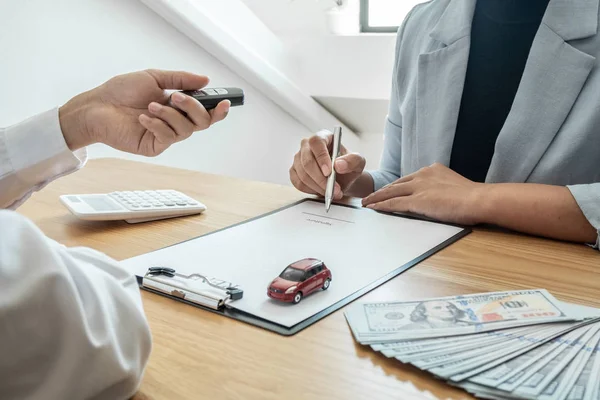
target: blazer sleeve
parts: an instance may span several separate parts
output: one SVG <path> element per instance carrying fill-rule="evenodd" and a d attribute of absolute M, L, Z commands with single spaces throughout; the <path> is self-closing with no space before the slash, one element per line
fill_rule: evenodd
<path fill-rule="evenodd" d="M 136 278 L 118 265 L 116 261 L 103 254 L 87 248 L 68 248 L 49 239 L 30 221 L 13 211 L 0 210 L 0 338 L 0 397 L 10 399 L 126 399 L 135 394 L 151 350 L 151 336 L 144 313 Z"/>
<path fill-rule="evenodd" d="M 567 186 L 585 216 L 593 227 L 597 230 L 598 234 L 596 242 L 593 247 L 600 250 L 600 183 L 593 183 L 591 184 L 586 184 Z"/>
<path fill-rule="evenodd" d="M 25 201 L 33 192 L 41 189 L 56 178 L 75 171 L 83 166 L 87 158 L 85 148 L 72 152 L 66 145 L 60 125 L 58 107 L 17 124 L 4 129 L 0 129 L 0 209 L 5 208 L 15 209 Z"/>
<path fill-rule="evenodd" d="M 384 142 L 382 156 L 379 169 L 367 172 L 373 177 L 375 191 L 392 182 L 400 178 L 401 172 L 402 116 L 400 110 L 400 104 L 398 80 L 400 76 L 399 65 L 400 52 L 403 36 L 407 22 L 418 5 L 407 15 L 397 34 L 395 53 L 395 59 L 392 77 L 392 89 L 390 99 L 389 109 L 384 128 Z"/>

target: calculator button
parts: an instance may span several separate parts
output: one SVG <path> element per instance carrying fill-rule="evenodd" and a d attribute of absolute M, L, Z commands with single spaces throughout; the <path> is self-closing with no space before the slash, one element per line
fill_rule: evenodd
<path fill-rule="evenodd" d="M 149 203 L 142 203 L 141 206 L 145 208 L 151 207 L 151 204 Z"/>
<path fill-rule="evenodd" d="M 175 203 L 168 201 L 167 202 L 163 202 L 164 205 L 167 206 L 175 206 Z"/>
<path fill-rule="evenodd" d="M 183 201 L 178 201 L 176 204 L 179 206 L 186 206 L 187 204 L 187 202 Z"/>
<path fill-rule="evenodd" d="M 196 202 L 191 200 L 187 202 L 187 204 L 192 205 L 198 205 L 198 202 Z"/>
<path fill-rule="evenodd" d="M 140 206 L 136 204 L 129 205 L 130 208 L 135 208 L 133 209 L 138 208 L 140 207 Z"/>

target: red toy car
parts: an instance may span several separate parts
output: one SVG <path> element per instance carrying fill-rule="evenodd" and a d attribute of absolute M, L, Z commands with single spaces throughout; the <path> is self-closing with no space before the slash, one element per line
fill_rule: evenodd
<path fill-rule="evenodd" d="M 314 258 L 307 258 L 295 262 L 291 264 L 276 278 L 272 281 L 267 290 L 267 295 L 272 298 L 280 301 L 298 303 L 306 296 L 320 289 L 327 290 L 330 285 L 332 277 L 331 272 L 322 261 Z"/>

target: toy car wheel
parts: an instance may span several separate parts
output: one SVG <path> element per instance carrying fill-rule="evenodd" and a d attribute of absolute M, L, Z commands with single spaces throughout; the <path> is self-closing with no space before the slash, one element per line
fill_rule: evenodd
<path fill-rule="evenodd" d="M 302 293 L 303 292 L 299 292 L 294 296 L 293 301 L 294 304 L 298 304 L 301 300 L 303 296 Z"/>
<path fill-rule="evenodd" d="M 331 279 L 330 280 L 329 278 L 324 281 L 322 289 L 325 290 L 327 290 L 328 289 L 330 285 Z"/>

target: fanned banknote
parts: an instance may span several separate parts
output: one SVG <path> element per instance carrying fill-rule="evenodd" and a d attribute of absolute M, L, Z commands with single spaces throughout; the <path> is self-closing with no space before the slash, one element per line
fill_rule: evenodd
<path fill-rule="evenodd" d="M 365 303 L 352 306 L 344 313 L 356 340 L 389 357 L 427 371 L 481 398 L 503 400 L 516 399 L 565 400 L 600 400 L 600 310 L 561 302 L 542 289 L 438 298 L 416 301 Z"/>
<path fill-rule="evenodd" d="M 566 321 L 574 319 L 562 310 L 558 301 L 545 289 L 488 293 L 438 298 L 417 301 L 360 303 L 351 307 L 344 313 L 356 339 L 362 343 L 378 343 L 402 340 L 452 336 L 545 323 Z"/>

